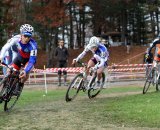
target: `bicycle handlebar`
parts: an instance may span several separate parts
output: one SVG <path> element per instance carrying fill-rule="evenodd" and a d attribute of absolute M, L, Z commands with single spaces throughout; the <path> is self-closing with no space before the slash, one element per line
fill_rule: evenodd
<path fill-rule="evenodd" d="M 18 71 L 18 70 L 12 67 L 11 67 L 7 64 L 3 62 L 1 62 L 1 65 L 3 65 L 10 69 L 10 70 L 17 71 Z"/>
<path fill-rule="evenodd" d="M 77 63 L 85 67 L 87 67 L 87 64 L 83 62 L 79 61 Z"/>
<path fill-rule="evenodd" d="M 1 62 L 1 65 L 3 65 L 7 67 L 8 69 L 9 67 L 6 63 L 2 62 Z"/>

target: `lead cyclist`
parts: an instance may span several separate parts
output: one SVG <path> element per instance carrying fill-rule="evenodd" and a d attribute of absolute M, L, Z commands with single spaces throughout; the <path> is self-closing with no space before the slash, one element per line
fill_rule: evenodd
<path fill-rule="evenodd" d="M 100 82 L 101 76 L 102 78 L 102 73 L 105 69 L 107 66 L 107 62 L 109 55 L 109 53 L 107 49 L 100 41 L 96 36 L 94 36 L 90 38 L 89 43 L 85 48 L 81 54 L 79 54 L 77 58 L 73 59 L 72 64 L 74 64 L 84 57 L 88 51 L 91 51 L 93 53 L 93 57 L 88 61 L 87 68 L 87 73 L 86 78 L 87 80 L 87 76 L 89 73 L 89 69 L 92 67 L 93 70 L 98 72 L 97 73 L 98 78 L 96 87 L 100 87 L 101 83 Z M 97 64 L 98 63 L 100 64 Z"/>
<path fill-rule="evenodd" d="M 19 91 L 14 95 L 18 95 L 20 91 L 21 88 L 23 88 L 25 81 L 28 79 L 30 71 L 31 71 L 34 66 L 36 62 L 37 56 L 37 45 L 36 41 L 32 38 L 34 32 L 34 28 L 30 25 L 29 24 L 25 24 L 20 27 L 20 34 L 14 36 L 10 39 L 7 42 L 2 48 L 0 56 L 0 61 L 4 60 L 5 54 L 12 46 L 16 46 L 17 48 L 17 55 L 14 59 L 10 66 L 16 69 L 16 70 L 20 70 L 22 66 L 22 63 L 25 66 L 23 71 L 20 74 L 21 81 L 19 85 Z M 9 74 L 9 69 L 8 72 Z"/>

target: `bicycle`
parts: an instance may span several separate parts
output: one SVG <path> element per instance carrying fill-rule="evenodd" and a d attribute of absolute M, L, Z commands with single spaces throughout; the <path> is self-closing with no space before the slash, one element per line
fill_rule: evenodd
<path fill-rule="evenodd" d="M 20 80 L 19 76 L 20 72 L 20 71 L 17 70 L 8 66 L 7 64 L 3 63 L 1 64 L 5 66 L 9 69 L 10 69 L 10 73 L 5 75 L 3 79 L 1 80 L 0 85 L 1 90 L 0 91 L 0 103 L 4 102 L 4 111 L 9 111 L 14 107 L 20 96 L 22 91 L 23 87 L 21 87 L 19 86 Z M 19 92 L 18 94 L 15 94 L 17 90 L 20 87 Z"/>
<path fill-rule="evenodd" d="M 152 67 L 150 64 L 153 63 L 153 59 L 152 56 L 148 56 L 148 54 L 145 55 L 144 63 L 146 63 L 145 70 L 145 77 L 147 78 L 148 75 Z"/>
<path fill-rule="evenodd" d="M 145 77 L 147 78 L 148 75 L 151 70 L 152 66 L 147 62 L 145 68 Z"/>
<path fill-rule="evenodd" d="M 103 87 L 105 82 L 105 76 L 104 71 L 102 74 L 101 83 L 100 87 L 96 87 L 97 72 L 92 70 L 93 69 L 90 69 L 90 73 L 91 77 L 89 81 L 86 80 L 86 73 L 87 65 L 85 63 L 79 62 L 77 63 L 81 64 L 84 68 L 84 70 L 75 76 L 71 82 L 67 90 L 65 98 L 66 102 L 72 101 L 76 97 L 79 92 L 79 91 L 83 91 L 84 92 L 88 90 L 88 96 L 90 99 L 95 97 L 99 94 Z"/>
<path fill-rule="evenodd" d="M 160 68 L 160 63 L 156 63 L 155 67 L 152 67 L 146 79 L 143 89 L 143 94 L 145 94 L 148 90 L 151 84 L 154 86 L 156 85 L 156 91 L 159 91 L 160 89 L 159 79 L 160 77 L 160 73 L 159 66 Z"/>

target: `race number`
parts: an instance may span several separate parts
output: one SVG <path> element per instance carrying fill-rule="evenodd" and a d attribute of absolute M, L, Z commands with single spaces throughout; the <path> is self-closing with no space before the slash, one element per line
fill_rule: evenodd
<path fill-rule="evenodd" d="M 101 57 L 106 57 L 106 53 L 104 52 L 102 52 L 101 55 Z"/>
<path fill-rule="evenodd" d="M 37 50 L 31 50 L 30 56 L 37 56 Z"/>

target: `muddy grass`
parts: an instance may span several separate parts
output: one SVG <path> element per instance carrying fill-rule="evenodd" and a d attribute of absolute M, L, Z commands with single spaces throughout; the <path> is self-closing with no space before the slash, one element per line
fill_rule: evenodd
<path fill-rule="evenodd" d="M 130 127 L 121 126 L 117 126 L 117 124 L 111 124 L 106 122 L 110 119 L 107 119 L 107 116 L 105 120 L 104 120 L 97 118 L 95 114 L 90 113 L 86 113 L 88 112 L 86 109 L 88 104 L 86 102 L 80 109 L 78 103 L 76 102 L 72 103 L 68 103 L 57 101 L 59 102 L 46 102 L 42 104 L 38 104 L 34 105 L 34 104 L 27 105 L 27 106 L 23 108 L 19 108 L 15 110 L 11 113 L 7 115 L 8 114 L 4 115 L 8 117 L 7 122 L 8 122 L 6 126 L 0 126 L 1 129 L 8 130 L 126 130 L 152 130 L 156 130 L 156 128 Z M 85 99 L 84 100 L 80 99 L 80 102 L 84 101 Z"/>
<path fill-rule="evenodd" d="M 115 98 L 124 96 L 141 94 L 141 91 L 137 91 L 131 92 L 121 92 L 105 94 L 103 93 L 99 95 L 97 99 L 93 100 L 89 100 L 86 96 L 79 96 L 75 101 L 67 103 L 64 100 L 64 93 L 60 94 L 59 93 L 59 98 L 52 97 L 49 92 L 47 96 L 42 96 L 44 87 L 35 87 L 35 85 L 32 89 L 28 87 L 24 89 L 24 93 L 29 91 L 42 91 L 40 97 L 35 98 L 34 101 L 30 101 L 30 99 L 23 99 L 23 94 L 19 102 L 16 106 L 10 113 L 6 113 L 2 111 L 0 111 L 0 129 L 3 130 L 158 130 L 159 128 L 138 127 L 134 124 L 126 124 L 120 123 L 118 124 L 111 121 L 109 117 L 113 115 L 110 113 L 111 115 L 104 116 L 106 115 L 100 115 L 104 113 L 98 108 L 104 106 L 97 106 L 101 104 L 96 103 L 98 102 L 102 102 L 104 98 L 105 99 L 109 97 Z M 57 87 L 49 86 L 49 90 L 61 90 L 65 91 L 66 87 L 60 87 L 62 88 Z M 35 96 L 33 95 L 29 95 L 33 97 Z"/>

